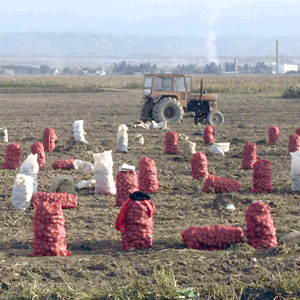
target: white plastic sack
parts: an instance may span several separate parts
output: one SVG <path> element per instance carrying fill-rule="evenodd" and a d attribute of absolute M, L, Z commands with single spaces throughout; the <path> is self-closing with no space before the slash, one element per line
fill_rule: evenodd
<path fill-rule="evenodd" d="M 82 120 L 78 120 L 74 122 L 73 127 L 74 138 L 76 142 L 77 141 L 87 143 L 86 139 L 85 141 L 85 136 L 86 132 L 84 132 L 83 125 L 84 121 Z"/>
<path fill-rule="evenodd" d="M 211 153 L 220 155 L 225 156 L 224 151 L 219 147 L 214 144 L 212 145 L 211 146 Z"/>
<path fill-rule="evenodd" d="M 296 245 L 300 246 L 300 233 L 298 232 L 292 232 L 288 234 L 287 235 L 280 238 L 279 243 L 284 243 L 289 247 L 294 247 Z"/>
<path fill-rule="evenodd" d="M 214 145 L 215 145 L 223 150 L 224 153 L 229 151 L 230 149 L 230 142 L 225 142 L 227 143 L 214 143 Z"/>
<path fill-rule="evenodd" d="M 96 181 L 95 190 L 97 192 L 101 194 L 110 195 L 110 194 L 115 195 L 116 193 L 116 188 L 113 176 L 113 167 L 112 150 L 110 150 L 102 153 L 98 153 L 93 155 L 94 159 L 94 176 Z"/>
<path fill-rule="evenodd" d="M 24 174 L 32 177 L 34 181 L 33 184 L 33 193 L 36 193 L 37 191 L 38 186 L 37 177 L 39 169 L 38 160 L 38 155 L 37 153 L 35 154 L 30 154 L 22 164 L 20 168 L 20 174 Z"/>
<path fill-rule="evenodd" d="M 8 132 L 6 128 L 0 128 L 0 142 L 8 142 Z"/>
<path fill-rule="evenodd" d="M 33 177 L 23 174 L 18 173 L 16 177 L 15 182 L 13 186 L 12 193 L 12 205 L 16 208 L 21 210 L 25 210 L 29 208 L 31 205 L 31 200 L 33 192 L 33 185 L 34 181 Z"/>
<path fill-rule="evenodd" d="M 120 168 L 119 166 L 119 171 L 135 171 L 136 167 L 135 169 L 135 166 L 126 164 L 127 163 L 123 163 L 123 164 Z"/>
<path fill-rule="evenodd" d="M 291 158 L 292 156 L 291 167 L 291 171 L 292 187 L 292 191 L 300 191 L 300 152 L 298 151 L 294 151 L 296 152 L 290 152 Z"/>
<path fill-rule="evenodd" d="M 184 157 L 189 157 L 196 153 L 196 143 L 190 141 L 186 141 L 185 143 L 184 141 L 183 147 Z"/>
<path fill-rule="evenodd" d="M 137 134 L 134 136 L 134 140 L 137 144 L 144 145 L 144 138 L 142 134 Z"/>
<path fill-rule="evenodd" d="M 117 134 L 117 151 L 120 152 L 127 152 L 128 150 L 128 132 L 127 134 L 128 127 L 124 124 L 123 124 L 119 126 Z"/>
<path fill-rule="evenodd" d="M 92 163 L 77 159 L 75 159 L 73 163 L 73 165 L 74 169 L 82 172 L 87 171 L 93 171 L 94 169 L 94 165 Z"/>
<path fill-rule="evenodd" d="M 77 183 L 77 185 L 78 189 L 89 188 L 94 188 L 96 184 L 96 180 L 94 179 L 90 180 L 84 180 Z"/>

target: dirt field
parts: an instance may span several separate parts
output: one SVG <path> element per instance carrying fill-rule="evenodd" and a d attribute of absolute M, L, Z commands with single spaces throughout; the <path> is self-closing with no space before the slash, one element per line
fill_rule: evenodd
<path fill-rule="evenodd" d="M 32 224 L 35 210 L 23 212 L 14 209 L 11 203 L 12 187 L 18 170 L 0 170 L 0 282 L 0 299 L 149 299 L 170 298 L 176 291 L 192 286 L 199 299 L 276 299 L 294 299 L 298 298 L 300 248 L 289 249 L 284 244 L 272 250 L 256 250 L 246 244 L 239 244 L 224 251 L 199 251 L 186 249 L 179 233 L 190 226 L 219 224 L 245 227 L 246 208 L 254 199 L 266 201 L 271 207 L 278 238 L 291 231 L 299 229 L 299 204 L 300 194 L 291 192 L 291 181 L 290 174 L 291 158 L 288 152 L 288 138 L 299 125 L 299 100 L 286 100 L 264 96 L 243 96 L 219 95 L 218 104 L 225 117 L 225 124 L 218 128 L 215 137 L 216 142 L 231 142 L 230 151 L 223 157 L 212 155 L 209 146 L 204 144 L 202 136 L 192 134 L 197 130 L 203 130 L 205 126 L 195 126 L 191 117 L 183 120 L 180 125 L 170 125 L 171 130 L 188 135 L 190 140 L 197 143 L 197 151 L 207 153 L 209 172 L 218 176 L 235 179 L 243 185 L 242 191 L 225 195 L 220 203 L 215 193 L 202 193 L 203 182 L 192 179 L 190 160 L 183 157 L 182 140 L 179 145 L 179 155 L 163 155 L 165 130 L 151 130 L 129 127 L 129 152 L 125 153 L 116 153 L 116 137 L 118 126 L 123 123 L 130 125 L 139 119 L 141 90 L 117 92 L 83 93 L 24 93 L 0 94 L 1 121 L 0 126 L 8 129 L 9 142 L 18 142 L 21 146 L 21 162 L 30 154 L 30 144 L 42 140 L 44 127 L 53 127 L 58 137 L 55 151 L 47 155 L 46 168 L 38 173 L 39 191 L 48 191 L 55 177 L 62 174 L 71 174 L 75 182 L 93 178 L 93 174 L 84 174 L 75 170 L 67 171 L 52 170 L 51 165 L 55 160 L 73 158 L 93 162 L 93 154 L 113 149 L 114 176 L 123 162 L 138 167 L 139 160 L 146 155 L 156 162 L 160 185 L 158 194 L 150 195 L 157 208 L 154 214 L 154 248 L 150 250 L 127 252 L 121 251 L 121 237 L 113 227 L 120 208 L 114 206 L 115 197 L 95 194 L 92 189 L 78 192 L 79 206 L 75 209 L 64 210 L 68 247 L 72 255 L 68 257 L 30 257 L 33 241 Z M 273 193 L 253 194 L 249 192 L 252 185 L 252 170 L 241 170 L 243 144 L 247 142 L 257 143 L 258 157 L 269 160 L 272 165 Z M 88 144 L 76 144 L 73 139 L 73 122 L 83 119 Z M 268 145 L 268 128 L 275 125 L 280 127 L 280 143 L 277 147 Z M 145 146 L 139 146 L 133 142 L 134 133 L 141 133 L 145 139 Z M 226 211 L 222 204 L 232 202 L 237 209 L 232 212 Z M 0 143 L 0 164 L 4 162 L 5 143 Z"/>

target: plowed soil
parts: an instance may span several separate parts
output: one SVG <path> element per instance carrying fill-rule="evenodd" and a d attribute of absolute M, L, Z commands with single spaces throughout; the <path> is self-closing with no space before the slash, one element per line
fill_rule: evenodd
<path fill-rule="evenodd" d="M 192 287 L 206 299 L 221 282 L 228 286 L 243 287 L 244 299 L 254 297 L 256 293 L 264 294 L 258 287 L 266 283 L 270 286 L 263 299 L 273 299 L 276 295 L 279 274 L 292 274 L 299 272 L 299 248 L 288 249 L 280 245 L 277 249 L 255 250 L 246 243 L 233 246 L 223 251 L 200 251 L 186 249 L 179 232 L 191 226 L 220 224 L 244 227 L 247 207 L 254 200 L 262 200 L 271 206 L 271 212 L 279 238 L 289 232 L 299 229 L 299 208 L 300 194 L 291 190 L 291 157 L 288 152 L 289 136 L 299 124 L 299 100 L 286 100 L 268 97 L 219 95 L 218 105 L 225 118 L 225 123 L 216 129 L 215 142 L 230 142 L 230 151 L 223 157 L 210 153 L 210 145 L 205 145 L 202 136 L 193 134 L 204 129 L 203 125 L 193 125 L 193 118 L 184 118 L 181 124 L 169 126 L 171 130 L 189 136 L 189 140 L 197 143 L 196 150 L 207 154 L 209 172 L 220 177 L 235 179 L 242 184 L 242 191 L 223 195 L 202 192 L 203 182 L 192 180 L 190 158 L 183 157 L 183 141 L 179 141 L 179 155 L 163 154 L 165 130 L 135 128 L 131 126 L 139 117 L 142 91 L 116 91 L 65 93 L 8 93 L 0 94 L 1 119 L 0 126 L 8 129 L 9 142 L 18 142 L 21 146 L 21 163 L 30 153 L 30 145 L 37 141 L 42 141 L 44 128 L 53 127 L 58 137 L 55 151 L 47 153 L 45 169 L 38 172 L 38 191 L 48 191 L 55 177 L 64 174 L 72 175 L 75 182 L 93 178 L 94 173 L 82 173 L 75 170 L 65 171 L 52 169 L 51 165 L 55 160 L 72 158 L 81 159 L 93 163 L 93 153 L 113 150 L 114 177 L 123 162 L 138 167 L 139 160 L 146 155 L 156 162 L 160 186 L 158 193 L 150 195 L 157 208 L 154 215 L 153 249 L 125 252 L 121 250 L 121 236 L 113 227 L 120 208 L 115 206 L 115 197 L 96 194 L 93 189 L 77 190 L 79 203 L 77 208 L 64 211 L 68 250 L 73 254 L 68 257 L 32 257 L 33 234 L 32 225 L 35 211 L 31 209 L 24 212 L 15 209 L 11 203 L 12 189 L 18 170 L 0 170 L 0 283 L 0 299 L 7 299 L 9 294 L 35 286 L 40 294 L 53 291 L 52 299 L 60 299 L 58 290 L 65 290 L 77 295 L 88 292 L 109 291 L 113 294 L 120 288 L 136 289 L 161 283 L 157 274 L 173 272 L 178 289 Z M 257 143 L 257 157 L 269 160 L 272 165 L 272 193 L 254 194 L 249 191 L 252 186 L 252 170 L 241 170 L 243 145 L 248 142 Z M 117 153 L 116 148 L 117 129 L 120 124 L 128 124 L 129 153 Z M 76 143 L 73 137 L 73 124 L 75 120 L 83 120 L 88 144 Z M 268 145 L 268 130 L 269 126 L 280 126 L 280 145 Z M 136 132 L 144 136 L 145 142 L 143 146 L 137 144 L 134 139 Z M 5 143 L 0 142 L 0 164 L 4 164 Z M 230 212 L 224 208 L 232 202 L 236 211 Z"/>

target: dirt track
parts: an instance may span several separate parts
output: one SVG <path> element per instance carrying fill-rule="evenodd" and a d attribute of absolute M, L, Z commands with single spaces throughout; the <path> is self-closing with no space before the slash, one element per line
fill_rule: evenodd
<path fill-rule="evenodd" d="M 275 282 L 274 277 L 279 271 L 292 274 L 299 271 L 298 261 L 299 253 L 298 249 L 288 250 L 281 247 L 270 250 L 256 250 L 245 244 L 236 246 L 227 251 L 198 251 L 185 249 L 179 232 L 190 226 L 220 224 L 245 227 L 245 213 L 251 200 L 260 199 L 271 205 L 278 237 L 290 231 L 299 229 L 299 194 L 290 192 L 291 185 L 290 172 L 291 157 L 288 153 L 288 138 L 299 124 L 299 100 L 288 100 L 269 98 L 219 96 L 219 108 L 225 116 L 225 124 L 216 131 L 215 142 L 231 142 L 230 150 L 224 158 L 210 154 L 210 146 L 204 145 L 202 136 L 192 135 L 197 130 L 205 128 L 195 126 L 191 118 L 183 120 L 182 124 L 171 126 L 171 130 L 188 135 L 190 140 L 197 143 L 197 150 L 207 154 L 210 173 L 239 181 L 244 189 L 223 197 L 224 202 L 235 204 L 236 210 L 230 213 L 225 210 L 214 193 L 202 193 L 203 183 L 192 180 L 190 161 L 182 156 L 182 141 L 179 146 L 179 155 L 163 155 L 165 131 L 140 129 L 129 127 L 129 152 L 124 154 L 115 152 L 117 127 L 123 123 L 130 125 L 139 119 L 141 91 L 82 93 L 32 93 L 0 94 L 1 120 L 0 126 L 8 129 L 9 142 L 18 142 L 22 146 L 21 162 L 30 154 L 30 144 L 42 140 L 44 127 L 53 127 L 58 135 L 56 150 L 47 155 L 46 169 L 38 173 L 39 191 L 47 191 L 53 180 L 58 174 L 71 174 L 75 182 L 93 178 L 93 174 L 83 174 L 76 171 L 55 171 L 50 167 L 54 161 L 60 159 L 75 158 L 93 162 L 93 154 L 113 149 L 114 175 L 123 163 L 138 165 L 139 160 L 146 155 L 156 162 L 160 186 L 158 194 L 151 195 L 157 209 L 154 215 L 154 250 L 122 252 L 120 235 L 114 228 L 114 223 L 119 211 L 114 205 L 114 196 L 95 195 L 92 190 L 79 191 L 79 205 L 77 209 L 64 210 L 66 222 L 67 243 L 72 255 L 68 257 L 31 257 L 33 237 L 32 226 L 34 210 L 19 212 L 11 206 L 12 187 L 18 170 L 0 170 L 0 226 L 2 233 L 0 239 L 0 279 L 2 283 L 0 298 L 5 299 L 7 294 L 35 284 L 40 293 L 60 289 L 75 293 L 116 290 L 121 287 L 134 288 L 146 283 L 150 286 L 158 282 L 157 274 L 159 270 L 173 271 L 178 288 L 193 287 L 204 295 L 208 286 L 223 282 L 234 285 L 247 286 L 249 296 L 263 279 L 271 285 Z M 252 171 L 241 170 L 242 149 L 245 142 L 258 143 L 258 157 L 272 162 L 273 192 L 269 194 L 253 194 L 248 191 L 252 186 Z M 73 142 L 73 122 L 83 119 L 88 145 Z M 268 145 L 268 126 L 280 126 L 280 142 L 278 146 Z M 142 133 L 145 139 L 145 146 L 139 146 L 133 143 L 134 133 Z M 0 143 L 0 164 L 4 162 L 5 143 Z"/>

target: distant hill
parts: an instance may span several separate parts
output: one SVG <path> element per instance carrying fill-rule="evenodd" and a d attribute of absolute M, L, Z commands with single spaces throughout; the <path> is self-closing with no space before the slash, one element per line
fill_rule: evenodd
<path fill-rule="evenodd" d="M 91 32 L 80 33 L 72 32 L 25 32 L 21 33 L 4 33 L 0 34 L 0 57 L 60 57 L 64 58 L 71 57 L 85 57 L 121 59 L 149 59 L 154 58 L 158 59 L 185 57 L 236 57 L 265 56 L 275 57 L 275 50 L 276 40 L 279 40 L 279 51 L 282 56 L 298 57 L 300 52 L 300 37 L 294 36 L 285 36 L 273 38 L 269 38 L 261 36 L 250 36 L 252 35 L 236 36 L 232 35 L 212 37 L 201 37 L 150 35 L 97 33 Z"/>

